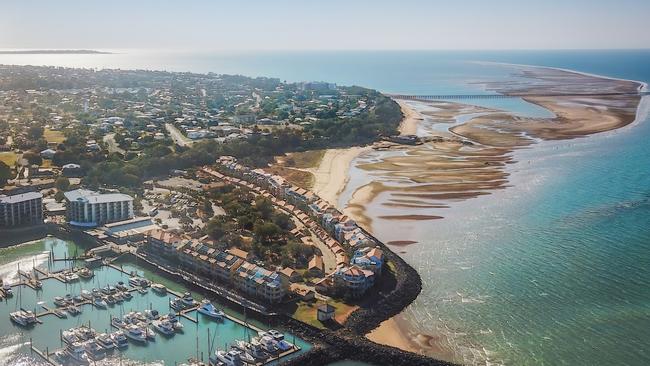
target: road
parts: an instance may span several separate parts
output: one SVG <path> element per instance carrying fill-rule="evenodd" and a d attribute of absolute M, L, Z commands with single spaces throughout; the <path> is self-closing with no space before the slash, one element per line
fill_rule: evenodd
<path fill-rule="evenodd" d="M 180 146 L 185 147 L 193 145 L 193 141 L 184 136 L 176 127 L 169 123 L 166 123 L 165 126 L 168 132 L 175 143 Z"/>

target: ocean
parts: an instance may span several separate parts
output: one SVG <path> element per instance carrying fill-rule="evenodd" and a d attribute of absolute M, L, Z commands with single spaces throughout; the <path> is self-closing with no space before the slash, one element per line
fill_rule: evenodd
<path fill-rule="evenodd" d="M 542 143 L 514 154 L 518 163 L 509 166 L 511 187 L 474 199 L 455 203 L 443 212 L 443 220 L 397 223 L 389 227 L 376 225 L 375 234 L 385 240 L 416 240 L 418 244 L 396 249 L 422 275 L 424 290 L 415 303 L 401 315 L 410 331 L 438 336 L 454 356 L 454 360 L 468 364 L 541 365 L 650 365 L 650 126 L 646 112 L 641 119 L 623 129 L 568 141 Z M 485 62 L 509 63 L 563 68 L 606 76 L 650 82 L 650 50 L 588 51 L 424 51 L 191 53 L 125 51 L 112 55 L 0 55 L 0 64 L 25 64 L 88 67 L 136 68 L 225 73 L 277 77 L 287 81 L 324 80 L 346 85 L 361 85 L 392 93 L 421 94 L 489 93 L 483 86 L 486 81 L 514 78 L 510 68 Z M 520 114 L 542 116 L 549 112 L 517 99 L 479 102 L 483 105 L 510 110 Z M 340 199 L 343 206 L 356 184 L 364 184 L 363 173 L 353 167 L 350 183 Z M 648 110 L 646 96 L 641 109 Z"/>

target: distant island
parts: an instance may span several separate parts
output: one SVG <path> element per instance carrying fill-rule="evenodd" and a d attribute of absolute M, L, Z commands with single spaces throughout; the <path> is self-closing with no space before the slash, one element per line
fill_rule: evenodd
<path fill-rule="evenodd" d="M 93 50 L 0 50 L 0 54 L 113 54 L 110 52 L 99 51 Z"/>

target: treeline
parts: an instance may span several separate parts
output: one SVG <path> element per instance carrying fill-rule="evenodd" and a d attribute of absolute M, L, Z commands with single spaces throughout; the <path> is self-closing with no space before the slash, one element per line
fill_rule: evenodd
<path fill-rule="evenodd" d="M 195 144 L 189 149 L 178 148 L 176 152 L 170 152 L 166 155 L 145 153 L 130 161 L 125 161 L 116 158 L 95 164 L 88 172 L 85 183 L 90 186 L 104 185 L 135 188 L 145 180 L 164 175 L 175 169 L 182 170 L 214 163 L 219 156 L 226 155 L 234 156 L 247 165 L 255 167 L 266 167 L 275 156 L 290 152 L 327 148 L 361 145 L 377 141 L 381 135 L 389 135 L 395 133 L 402 116 L 398 105 L 388 98 L 378 93 L 374 96 L 378 99 L 373 110 L 352 119 L 323 121 L 304 131 L 289 129 L 279 130 L 269 135 L 251 135 L 248 139 L 220 144 L 213 141 L 203 141 Z"/>

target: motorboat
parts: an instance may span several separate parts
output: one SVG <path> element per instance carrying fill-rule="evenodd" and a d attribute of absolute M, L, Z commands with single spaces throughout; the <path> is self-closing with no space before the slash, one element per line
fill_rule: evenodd
<path fill-rule="evenodd" d="M 144 311 L 144 313 L 145 317 L 150 320 L 158 320 L 160 317 L 160 315 L 158 311 L 154 309 L 150 310 L 148 309 Z"/>
<path fill-rule="evenodd" d="M 175 310 L 179 311 L 184 309 L 186 307 L 180 298 L 173 298 L 175 299 L 170 299 L 170 307 Z"/>
<path fill-rule="evenodd" d="M 208 299 L 202 301 L 201 305 L 198 310 L 198 312 L 209 317 L 217 320 L 221 320 L 225 316 L 224 312 L 216 308 Z"/>
<path fill-rule="evenodd" d="M 36 323 L 37 319 L 33 311 L 29 311 L 21 310 L 14 312 L 10 313 L 10 319 L 19 325 L 26 327 Z"/>
<path fill-rule="evenodd" d="M 72 272 L 68 272 L 64 274 L 63 273 L 63 277 L 65 281 L 66 282 L 74 282 L 79 280 L 79 276 L 76 274 Z"/>
<path fill-rule="evenodd" d="M 123 294 L 120 292 L 118 292 L 114 295 L 112 295 L 116 302 L 118 303 L 122 303 L 124 300 Z"/>
<path fill-rule="evenodd" d="M 67 318 L 67 314 L 66 312 L 62 310 L 57 308 L 58 309 L 54 309 L 51 311 L 55 314 L 54 315 L 60 318 Z"/>
<path fill-rule="evenodd" d="M 75 316 L 81 313 L 81 311 L 79 307 L 73 305 L 69 305 L 66 310 L 72 315 Z"/>
<path fill-rule="evenodd" d="M 108 305 L 112 305 L 111 306 L 116 304 L 116 300 L 113 295 L 110 295 L 106 296 L 104 300 L 105 300 Z"/>
<path fill-rule="evenodd" d="M 261 346 L 263 350 L 271 354 L 275 354 L 280 350 L 277 346 L 277 341 L 275 341 L 272 337 L 268 336 L 263 336 L 261 337 L 255 337 L 254 336 L 253 341 L 257 341 Z"/>
<path fill-rule="evenodd" d="M 68 305 L 67 301 L 62 297 L 58 296 L 56 296 L 53 301 L 56 306 L 60 307 L 64 307 Z"/>
<path fill-rule="evenodd" d="M 276 345 L 282 352 L 287 351 L 294 348 L 294 345 L 286 341 L 283 333 L 278 331 L 278 330 L 271 329 L 266 332 L 266 335 L 271 337 L 277 342 Z"/>
<path fill-rule="evenodd" d="M 67 346 L 65 350 L 69 357 L 77 363 L 84 365 L 89 364 L 89 358 L 86 352 L 85 348 L 83 344 L 79 342 L 75 342 Z"/>
<path fill-rule="evenodd" d="M 175 331 L 173 326 L 172 323 L 167 320 L 153 320 L 152 323 L 151 323 L 154 329 L 164 335 L 170 336 L 175 334 Z"/>
<path fill-rule="evenodd" d="M 116 292 L 117 294 L 117 289 L 114 287 L 108 285 L 101 289 L 101 292 L 105 295 L 114 295 Z"/>
<path fill-rule="evenodd" d="M 111 337 L 111 336 L 105 333 L 101 333 L 103 334 L 99 334 L 96 338 L 97 343 L 104 349 L 107 351 L 113 351 L 116 346 L 115 342 Z"/>
<path fill-rule="evenodd" d="M 259 360 L 265 360 L 269 358 L 270 354 L 264 350 L 263 346 L 260 343 L 257 338 L 253 338 L 250 343 L 248 349 L 249 353 L 255 358 Z"/>
<path fill-rule="evenodd" d="M 42 281 L 41 281 L 37 279 L 31 279 L 29 282 L 34 288 L 38 290 L 38 289 L 42 289 Z"/>
<path fill-rule="evenodd" d="M 115 287 L 119 290 L 123 292 L 127 291 L 129 290 L 127 286 L 121 281 L 119 281 Z"/>
<path fill-rule="evenodd" d="M 117 331 L 111 335 L 112 340 L 114 341 L 117 348 L 122 349 L 128 347 L 128 340 L 123 331 Z"/>
<path fill-rule="evenodd" d="M 256 363 L 256 359 L 249 353 L 247 349 L 242 350 L 237 347 L 233 346 L 231 350 L 235 350 L 240 352 L 239 357 L 242 362 L 246 364 L 254 364 Z"/>
<path fill-rule="evenodd" d="M 102 347 L 101 347 L 97 341 L 91 339 L 84 343 L 84 347 L 89 357 L 94 360 L 99 360 L 103 359 L 106 355 L 106 350 Z"/>
<path fill-rule="evenodd" d="M 83 326 L 76 328 L 76 333 L 80 339 L 85 340 L 90 340 L 95 338 L 96 334 L 95 330 L 86 326 Z"/>
<path fill-rule="evenodd" d="M 139 327 L 134 325 L 130 325 L 132 326 L 129 326 L 125 334 L 127 338 L 128 338 L 134 341 L 142 343 L 147 341 L 147 337 L 145 332 L 144 332 L 142 328 Z"/>
<path fill-rule="evenodd" d="M 106 302 L 103 298 L 99 297 L 97 298 L 95 298 L 94 302 L 93 302 L 95 306 L 99 308 L 104 309 L 107 307 L 107 303 Z"/>
<path fill-rule="evenodd" d="M 113 317 L 111 320 L 111 324 L 115 327 L 119 329 L 126 327 L 126 323 L 121 319 L 118 317 Z"/>
<path fill-rule="evenodd" d="M 148 339 L 154 340 L 155 338 L 156 333 L 151 329 L 149 328 L 145 325 L 143 328 L 143 333 L 144 331 L 145 335 L 147 338 Z"/>
<path fill-rule="evenodd" d="M 237 340 L 233 343 L 232 347 L 234 347 L 238 349 L 243 352 L 247 351 L 250 347 L 250 343 L 247 342 L 243 340 Z"/>
<path fill-rule="evenodd" d="M 139 287 L 137 290 L 139 293 L 144 295 L 145 294 L 149 291 L 148 290 L 146 287 Z"/>
<path fill-rule="evenodd" d="M 122 297 L 126 300 L 131 300 L 133 297 L 130 292 L 126 291 L 128 292 L 122 292 Z"/>
<path fill-rule="evenodd" d="M 235 350 L 231 350 L 227 352 L 221 350 L 217 350 L 214 356 L 211 356 L 210 359 L 211 364 L 218 364 L 218 361 L 222 363 L 226 366 L 241 366 L 242 364 L 241 355 L 241 351 Z"/>
<path fill-rule="evenodd" d="M 161 295 L 163 295 L 167 293 L 167 289 L 164 285 L 156 283 L 155 283 L 151 285 L 151 289 L 155 292 Z"/>
<path fill-rule="evenodd" d="M 163 319 L 169 321 L 172 325 L 174 329 L 176 332 L 180 332 L 183 330 L 184 326 L 179 320 L 175 313 L 169 313 L 169 314 L 163 317 Z"/>
<path fill-rule="evenodd" d="M 129 278 L 129 284 L 132 286 L 137 287 L 135 286 L 140 286 L 140 277 L 134 276 Z"/>
<path fill-rule="evenodd" d="M 92 291 L 92 296 L 95 297 L 101 297 L 101 291 L 97 288 L 93 288 Z"/>
<path fill-rule="evenodd" d="M 73 303 L 80 303 L 84 301 L 84 298 L 79 295 L 73 297 Z"/>
<path fill-rule="evenodd" d="M 91 300 L 92 298 L 93 297 L 91 292 L 87 290 L 81 290 L 80 296 L 84 299 L 87 300 Z"/>
<path fill-rule="evenodd" d="M 197 302 L 193 298 L 189 292 L 185 292 L 183 295 L 183 297 L 181 299 L 182 302 L 185 307 L 192 307 L 197 305 Z"/>
<path fill-rule="evenodd" d="M 75 330 L 74 329 L 71 329 L 64 331 L 61 333 L 61 337 L 66 343 L 70 344 L 81 341 L 77 335 Z"/>
<path fill-rule="evenodd" d="M 54 357 L 55 359 L 63 364 L 68 364 L 69 356 L 69 354 L 63 350 L 59 350 L 54 352 Z"/>
<path fill-rule="evenodd" d="M 94 272 L 89 269 L 85 267 L 83 267 L 77 271 L 78 276 L 84 279 L 89 279 L 93 277 L 94 276 Z"/>
<path fill-rule="evenodd" d="M 70 294 L 66 294 L 64 298 L 67 304 L 71 304 L 70 305 L 74 303 L 74 300 L 72 295 Z"/>

